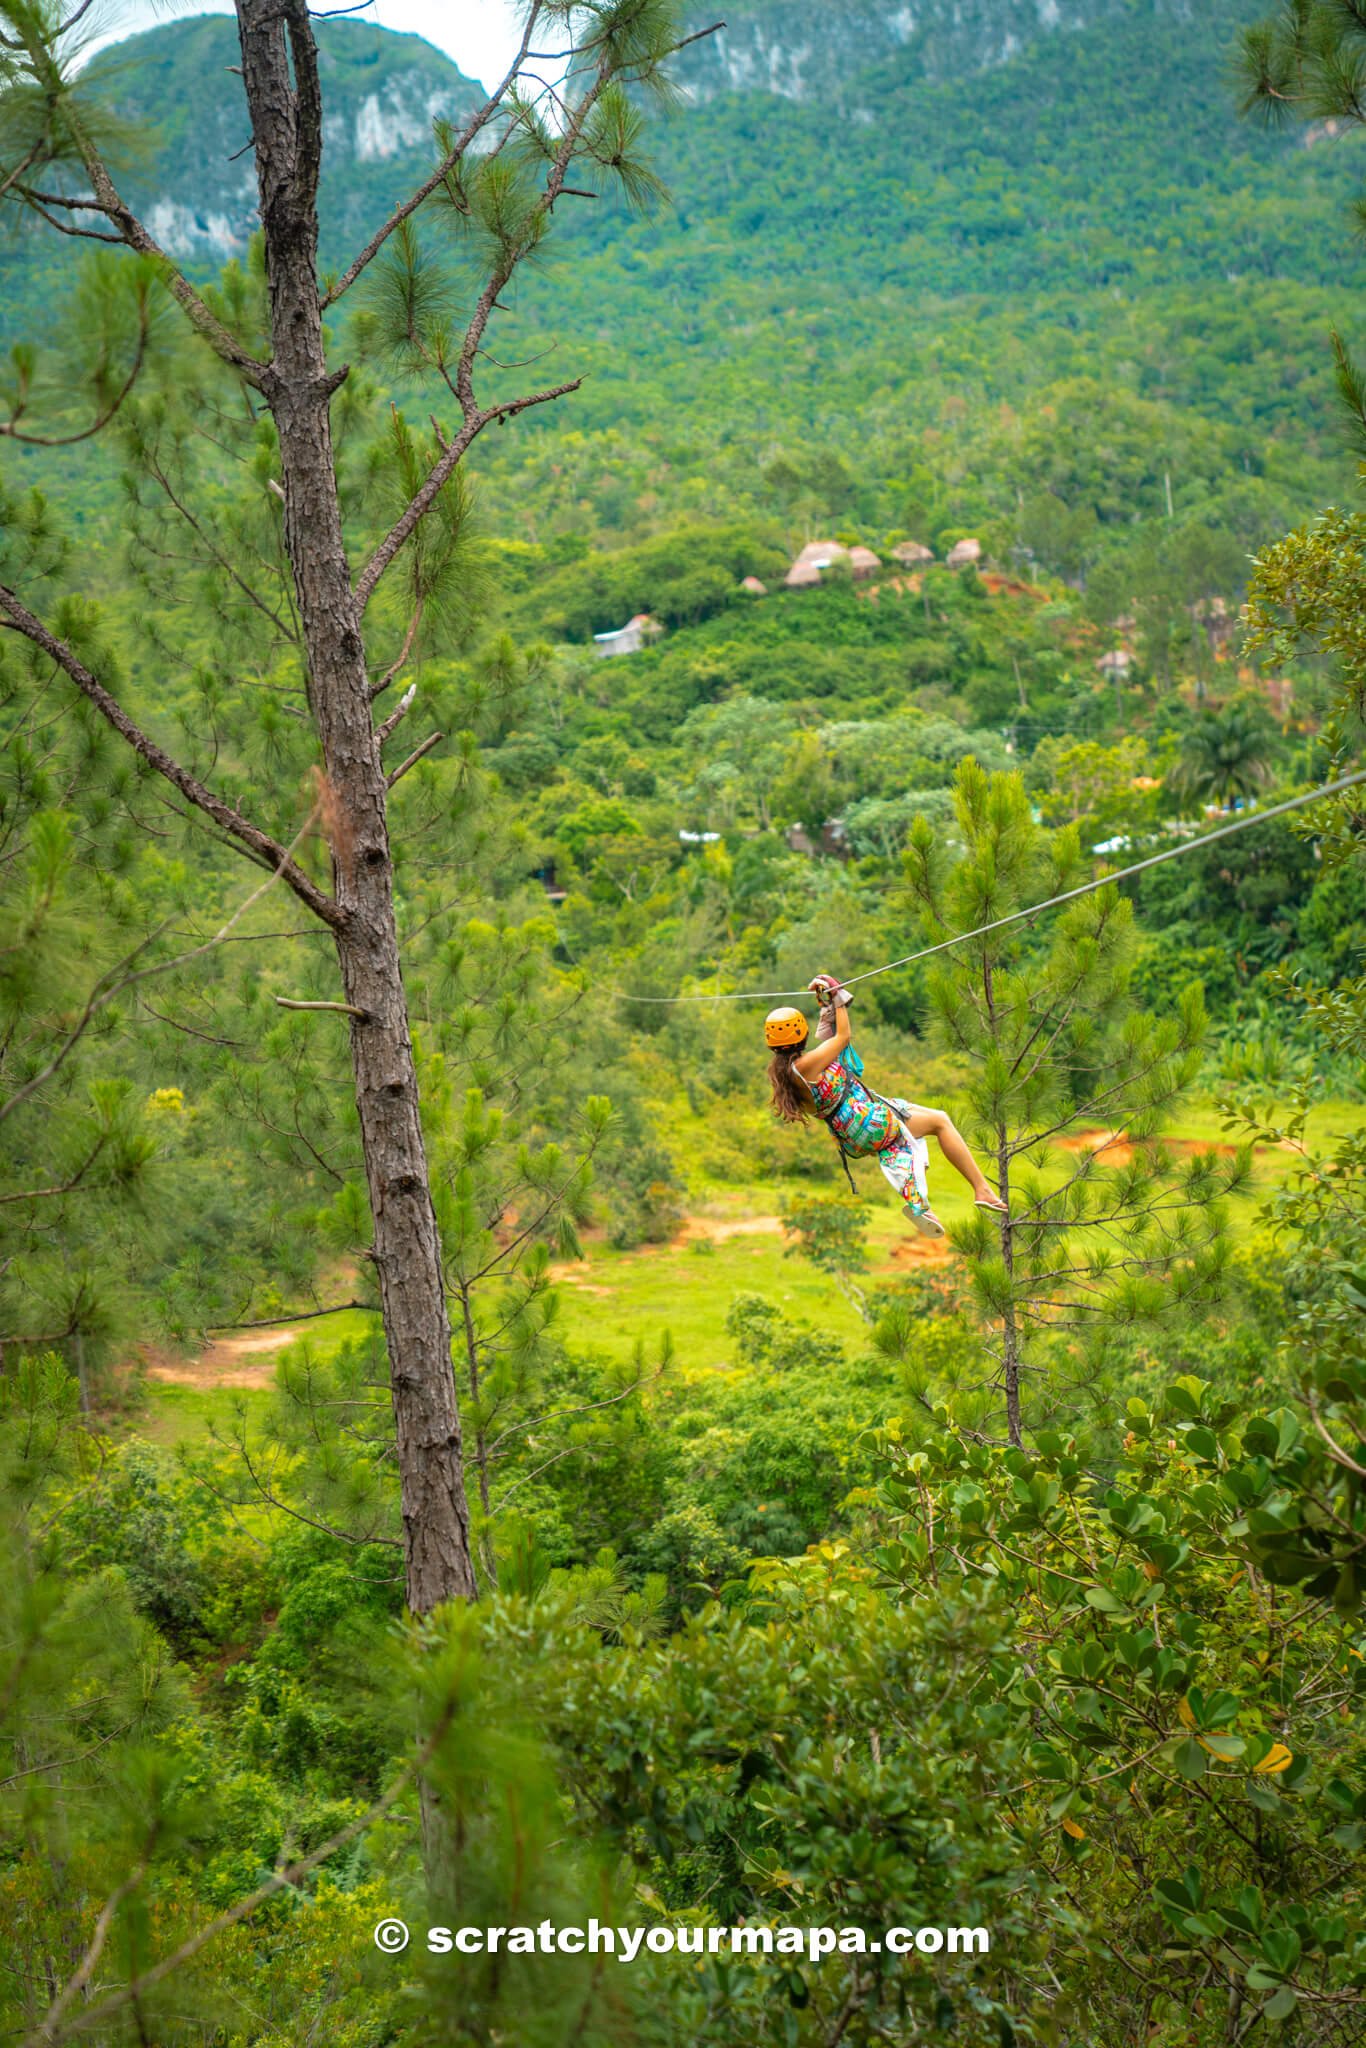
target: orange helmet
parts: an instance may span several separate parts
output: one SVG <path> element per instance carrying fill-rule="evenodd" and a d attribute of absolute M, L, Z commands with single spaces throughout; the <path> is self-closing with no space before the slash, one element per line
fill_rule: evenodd
<path fill-rule="evenodd" d="M 801 1045 L 808 1036 L 809 1028 L 806 1018 L 800 1010 L 790 1007 L 780 1007 L 768 1014 L 765 1024 L 765 1036 L 768 1046 L 774 1048 Z"/>

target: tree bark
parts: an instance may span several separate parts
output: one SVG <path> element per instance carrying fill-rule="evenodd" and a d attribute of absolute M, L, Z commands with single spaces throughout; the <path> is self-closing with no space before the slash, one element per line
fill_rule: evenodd
<path fill-rule="evenodd" d="M 304 0 L 237 0 L 243 79 L 255 141 L 273 354 L 261 383 L 279 436 L 285 534 L 304 639 L 307 689 L 326 779 L 322 808 L 333 855 L 335 894 L 342 916 L 334 937 L 345 1000 L 361 1013 L 350 1024 L 351 1053 L 390 1371 L 405 1542 L 407 1602 L 416 1614 L 475 1593 L 461 1440 L 439 1238 L 431 1196 L 395 911 L 386 783 L 373 726 L 361 617 L 346 555 L 330 427 L 330 398 L 341 379 L 328 373 L 317 268 L 317 187 L 323 126 L 314 45 Z"/>
<path fill-rule="evenodd" d="M 1000 1222 L 1003 1260 L 1009 1291 L 1002 1319 L 1002 1364 L 1009 1442 L 1016 1447 L 1023 1446 L 1021 1395 L 1020 1391 L 1021 1355 L 1019 1328 L 1014 1303 L 1013 1227 L 1007 1213 Z M 1010 1156 L 1008 1134 L 1003 1130 L 998 1133 L 997 1159 L 999 1194 L 1008 1205 L 1010 1189 Z"/>
<path fill-rule="evenodd" d="M 1010 1185 L 1010 1133 L 1003 1124 L 997 1124 L 995 1133 L 998 1174 L 998 1192 L 1007 1209 L 1000 1222 L 1003 1261 L 1007 1284 L 1007 1297 L 1002 1316 L 1002 1377 L 1006 1407 L 1008 1439 L 1012 1446 L 1022 1447 L 1023 1441 L 1020 1390 L 1021 1356 L 1019 1329 L 1014 1303 L 1013 1227 L 1008 1212 Z M 984 999 L 993 1037 L 997 1035 L 997 1015 L 994 992 L 994 976 L 990 952 L 984 952 L 982 967 Z"/>

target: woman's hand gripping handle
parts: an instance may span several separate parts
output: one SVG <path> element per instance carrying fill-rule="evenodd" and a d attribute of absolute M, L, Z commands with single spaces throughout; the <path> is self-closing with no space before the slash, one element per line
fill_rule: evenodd
<path fill-rule="evenodd" d="M 816 1044 L 827 1041 L 838 1034 L 838 1013 L 852 1002 L 852 993 L 841 986 L 838 977 L 823 972 L 814 977 L 809 986 L 820 1002 L 820 1015 L 816 1035 Z"/>

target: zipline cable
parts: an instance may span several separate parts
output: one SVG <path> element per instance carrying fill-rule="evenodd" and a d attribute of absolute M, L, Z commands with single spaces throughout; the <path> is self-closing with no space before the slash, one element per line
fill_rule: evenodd
<path fill-rule="evenodd" d="M 1184 841 L 1118 871 L 1110 873 L 964 933 L 960 933 L 904 957 L 846 979 L 844 985 L 851 986 L 910 965 L 1028 919 L 1106 887 L 1122 882 L 1158 865 L 1314 803 L 1319 802 L 1366 782 L 1366 769 L 1264 810 L 1251 813 L 1211 832 Z M 710 994 L 685 994 L 663 997 L 614 991 L 619 1000 L 654 1005 L 775 1000 L 809 996 L 810 989 L 761 991 L 756 990 Z"/>

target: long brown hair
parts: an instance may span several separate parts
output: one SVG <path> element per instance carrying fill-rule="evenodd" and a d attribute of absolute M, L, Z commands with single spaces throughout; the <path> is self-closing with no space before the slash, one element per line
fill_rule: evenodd
<path fill-rule="evenodd" d="M 775 1048 L 768 1067 L 773 1113 L 778 1119 L 791 1123 L 801 1123 L 813 1114 L 814 1105 L 810 1094 L 794 1070 L 794 1062 L 805 1049 L 805 1045 Z"/>

